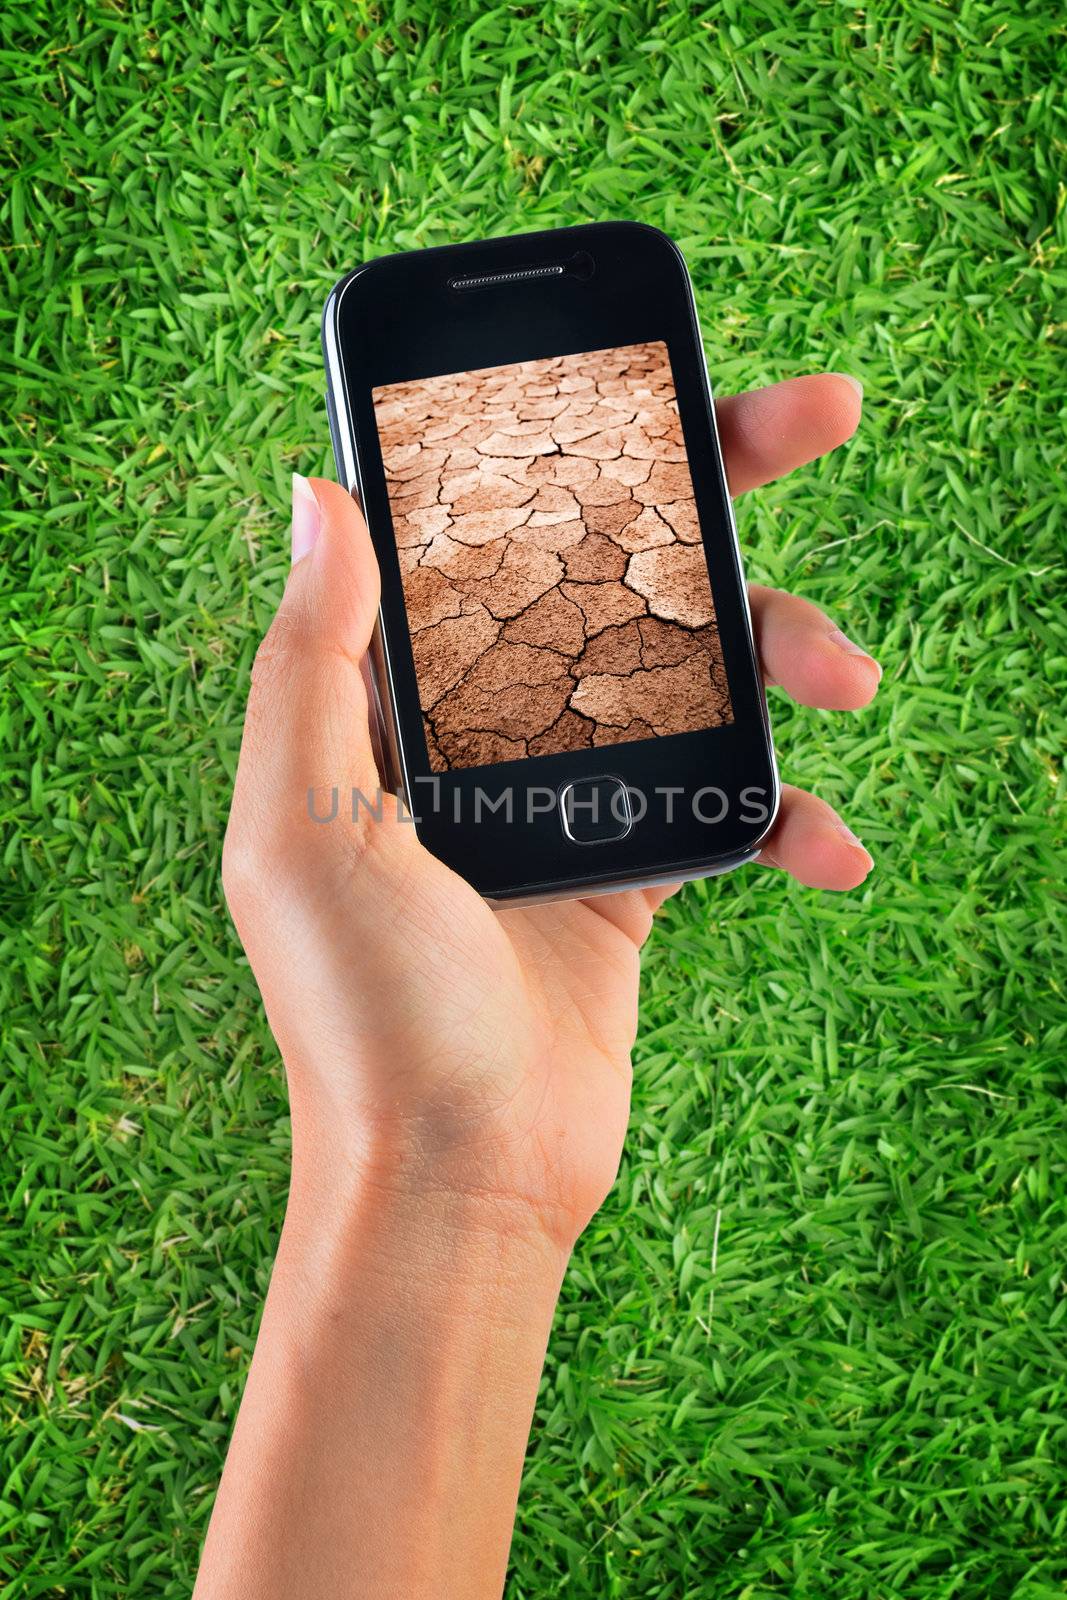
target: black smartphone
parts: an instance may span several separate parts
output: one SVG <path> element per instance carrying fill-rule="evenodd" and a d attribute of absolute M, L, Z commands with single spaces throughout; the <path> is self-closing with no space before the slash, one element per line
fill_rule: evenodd
<path fill-rule="evenodd" d="M 679 248 L 660 230 L 630 222 L 608 222 L 373 259 L 338 282 L 322 319 L 328 410 L 338 474 L 363 507 L 381 569 L 382 599 L 371 659 L 383 784 L 400 795 L 424 844 L 495 904 L 526 903 L 711 875 L 754 858 L 776 815 L 779 787 L 733 518 L 689 274 Z"/>

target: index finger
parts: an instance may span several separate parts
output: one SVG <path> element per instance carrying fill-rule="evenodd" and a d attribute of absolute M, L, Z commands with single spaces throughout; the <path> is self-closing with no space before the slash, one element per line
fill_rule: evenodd
<path fill-rule="evenodd" d="M 716 401 L 716 416 L 727 469 L 730 492 L 734 496 L 782 476 L 845 442 L 854 432 L 859 422 L 863 390 L 858 380 L 844 374 L 830 373 L 793 379 Z"/>

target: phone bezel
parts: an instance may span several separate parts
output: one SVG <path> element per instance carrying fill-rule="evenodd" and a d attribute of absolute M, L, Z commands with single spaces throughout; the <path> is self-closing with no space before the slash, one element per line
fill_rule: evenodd
<path fill-rule="evenodd" d="M 752 858 L 774 821 L 779 787 L 737 540 L 691 285 L 683 257 L 668 236 L 641 223 L 600 223 L 376 259 L 342 278 L 328 300 L 323 323 L 332 429 L 339 471 L 362 503 L 381 568 L 382 600 L 373 657 L 390 766 L 386 782 L 403 790 L 422 841 L 491 899 L 509 902 L 707 874 Z M 430 770 L 383 464 L 374 417 L 372 390 L 378 385 L 524 360 L 641 343 L 662 338 L 670 355 L 734 713 L 734 722 L 720 728 L 434 774 Z M 588 846 L 568 844 L 556 812 L 545 809 L 530 819 L 518 797 L 561 790 L 568 782 L 610 771 L 650 799 L 662 788 L 676 795 L 658 818 L 650 811 L 625 839 Z M 593 272 L 523 280 L 462 293 L 449 286 L 455 277 L 505 273 L 581 255 L 592 258 Z M 475 791 L 498 794 L 509 787 L 518 798 L 511 821 L 474 812 Z M 728 796 L 727 815 L 712 824 L 693 813 L 692 798 L 711 787 Z M 766 795 L 766 817 L 760 821 L 740 796 L 759 789 Z"/>

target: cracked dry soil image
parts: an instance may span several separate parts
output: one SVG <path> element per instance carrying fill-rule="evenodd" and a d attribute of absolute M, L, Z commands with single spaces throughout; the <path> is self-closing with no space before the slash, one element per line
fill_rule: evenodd
<path fill-rule="evenodd" d="M 377 387 L 374 398 L 431 767 L 434 772 L 704 729 L 733 719 L 666 345 L 653 342 Z"/>

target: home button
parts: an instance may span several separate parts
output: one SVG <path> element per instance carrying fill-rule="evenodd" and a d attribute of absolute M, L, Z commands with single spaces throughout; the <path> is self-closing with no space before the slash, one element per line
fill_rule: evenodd
<path fill-rule="evenodd" d="M 621 840 L 630 832 L 634 820 L 627 787 L 620 779 L 608 775 L 595 778 L 579 780 L 566 785 L 559 791 L 559 804 L 563 830 L 569 841 L 582 845 Z"/>

